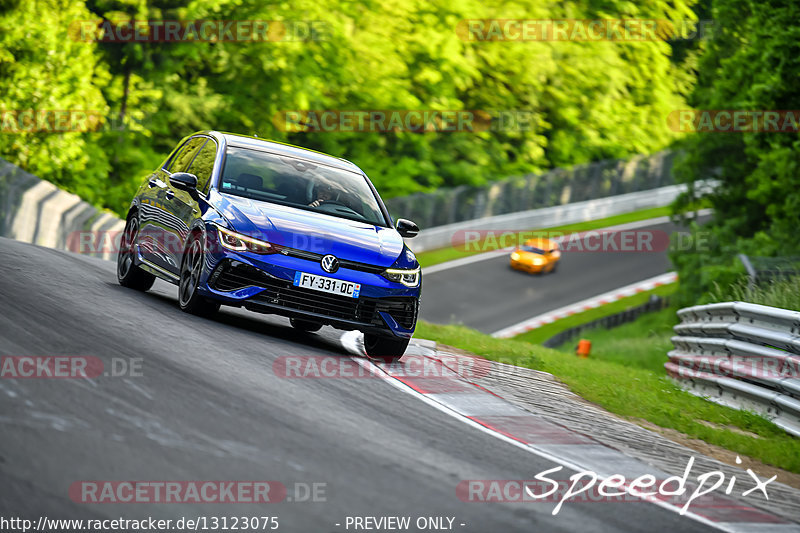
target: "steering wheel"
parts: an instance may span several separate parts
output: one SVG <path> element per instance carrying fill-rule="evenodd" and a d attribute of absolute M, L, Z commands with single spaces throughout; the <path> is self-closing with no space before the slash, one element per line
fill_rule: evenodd
<path fill-rule="evenodd" d="M 363 215 L 344 203 L 334 200 L 326 200 L 317 207 L 322 209 L 320 210 L 330 211 L 334 211 L 339 210 L 336 208 L 344 208 L 350 213 L 362 218 L 366 218 Z M 326 208 L 326 206 L 330 206 L 330 209 Z"/>

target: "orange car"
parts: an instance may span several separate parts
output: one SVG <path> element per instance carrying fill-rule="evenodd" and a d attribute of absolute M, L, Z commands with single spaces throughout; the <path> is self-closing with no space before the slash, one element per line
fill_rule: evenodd
<path fill-rule="evenodd" d="M 557 243 L 549 239 L 543 238 L 529 239 L 524 244 L 513 251 L 510 256 L 510 265 L 513 269 L 522 270 L 532 273 L 543 273 L 555 271 L 561 255 Z"/>

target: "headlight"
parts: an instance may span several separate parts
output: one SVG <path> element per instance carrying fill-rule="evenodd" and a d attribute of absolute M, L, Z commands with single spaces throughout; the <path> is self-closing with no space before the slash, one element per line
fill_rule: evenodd
<path fill-rule="evenodd" d="M 258 240 L 236 232 L 217 226 L 220 242 L 224 248 L 235 251 L 247 251 L 260 254 L 269 254 L 278 252 L 276 247 L 265 241 Z"/>
<path fill-rule="evenodd" d="M 510 259 L 514 261 L 518 261 L 520 257 L 520 254 L 517 252 L 513 252 L 510 257 Z"/>
<path fill-rule="evenodd" d="M 394 282 L 398 282 L 408 287 L 415 287 L 419 285 L 420 281 L 420 267 L 412 270 L 406 269 L 386 269 L 381 275 L 390 281 Z"/>
<path fill-rule="evenodd" d="M 546 264 L 547 261 L 543 258 L 539 257 L 534 257 L 532 260 L 532 264 L 536 266 L 540 266 Z"/>

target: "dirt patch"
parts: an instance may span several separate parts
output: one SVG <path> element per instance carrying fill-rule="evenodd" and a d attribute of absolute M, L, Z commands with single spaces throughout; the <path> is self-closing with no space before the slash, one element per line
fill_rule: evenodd
<path fill-rule="evenodd" d="M 779 482 L 800 490 L 800 475 L 766 464 L 754 459 L 708 443 L 699 439 L 692 438 L 674 429 L 660 427 L 643 419 L 628 419 L 632 422 L 644 428 L 657 433 L 677 443 L 729 465 L 746 470 L 750 468 L 762 478 L 769 478 L 777 474 Z M 705 425 L 719 429 L 725 429 L 738 432 L 756 438 L 761 438 L 757 435 L 731 426 L 723 426 L 703 421 L 698 421 Z M 735 462 L 737 456 L 743 461 L 740 465 Z"/>
<path fill-rule="evenodd" d="M 697 420 L 697 422 L 708 427 L 715 429 L 727 430 L 732 432 L 753 438 L 758 439 L 762 438 L 758 434 L 744 430 L 740 428 L 734 426 L 728 425 L 723 425 L 703 420 Z"/>

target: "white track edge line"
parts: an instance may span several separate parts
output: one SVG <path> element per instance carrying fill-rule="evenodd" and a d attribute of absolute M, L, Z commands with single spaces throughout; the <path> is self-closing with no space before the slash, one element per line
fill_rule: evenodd
<path fill-rule="evenodd" d="M 451 416 L 472 427 L 537 456 L 573 470 L 577 473 L 586 471 L 586 469 L 542 450 L 534 448 L 490 429 L 460 414 L 443 404 L 434 401 L 393 377 L 380 367 L 365 358 L 358 348 L 356 342 L 360 334 L 356 331 L 348 331 L 343 334 L 340 339 L 342 346 L 356 356 L 351 359 L 367 370 L 372 370 L 376 369 L 386 376 L 386 381 L 396 388 L 425 402 L 438 410 Z M 726 523 L 714 522 L 692 512 L 688 511 L 682 515 L 708 526 L 729 533 L 742 533 L 738 530 L 726 527 Z M 676 514 L 680 514 L 679 508 L 665 502 L 647 499 L 629 491 L 626 486 L 627 493 L 642 500 L 646 503 L 651 503 Z M 602 480 L 609 478 L 598 475 L 597 479 Z"/>
<path fill-rule="evenodd" d="M 674 271 L 662 274 L 602 293 L 559 308 L 548 311 L 506 327 L 492 333 L 491 336 L 498 338 L 507 338 L 526 331 L 526 327 L 530 324 L 541 320 L 552 315 L 566 312 L 574 309 L 578 309 L 594 301 L 604 299 L 610 299 L 622 292 L 629 291 L 634 291 L 632 295 L 636 293 L 636 289 L 658 283 L 663 284 L 671 283 L 675 281 L 677 275 Z"/>

